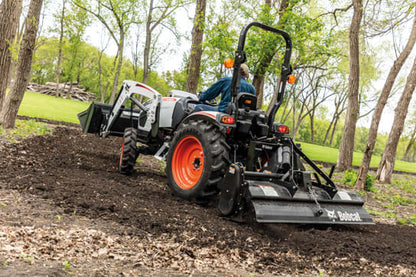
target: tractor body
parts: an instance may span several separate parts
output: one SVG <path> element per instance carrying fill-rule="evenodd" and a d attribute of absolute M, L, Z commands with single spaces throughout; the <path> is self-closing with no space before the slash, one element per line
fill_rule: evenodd
<path fill-rule="evenodd" d="M 372 224 L 372 219 L 363 207 L 364 202 L 358 194 L 350 191 L 338 190 L 331 178 L 334 168 L 327 174 L 312 162 L 292 140 L 287 127 L 275 122 L 275 115 L 282 102 L 287 78 L 291 72 L 290 60 L 291 50 L 290 36 L 286 32 L 258 23 L 254 22 L 245 26 L 241 32 L 235 59 L 231 90 L 232 100 L 225 113 L 204 111 L 194 112 L 194 108 L 199 102 L 195 95 L 183 91 L 173 90 L 169 97 L 165 97 L 147 85 L 132 81 L 124 81 L 114 105 L 94 103 L 85 111 L 78 115 L 84 133 L 96 133 L 103 137 L 112 136 L 122 136 L 123 140 L 120 154 L 119 167 L 121 173 L 130 174 L 133 170 L 138 154 L 151 155 L 166 162 L 166 172 L 169 185 L 175 195 L 188 200 L 203 201 L 219 194 L 218 207 L 223 215 L 238 220 L 244 220 L 249 217 L 261 223 L 351 224 Z M 287 45 L 281 72 L 281 83 L 276 103 L 267 117 L 263 110 L 256 110 L 256 96 L 246 93 L 239 93 L 239 67 L 245 61 L 244 46 L 247 31 L 252 27 L 257 27 L 283 36 Z"/>

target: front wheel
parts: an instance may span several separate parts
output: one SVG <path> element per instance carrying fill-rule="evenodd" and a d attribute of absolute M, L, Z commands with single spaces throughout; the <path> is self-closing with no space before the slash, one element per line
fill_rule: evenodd
<path fill-rule="evenodd" d="M 137 142 L 138 134 L 138 129 L 130 127 L 125 129 L 123 137 L 121 149 L 120 153 L 119 168 L 120 173 L 127 175 L 129 175 L 134 172 L 134 167 L 138 154 Z"/>
<path fill-rule="evenodd" d="M 168 153 L 167 160 L 166 172 L 168 179 L 168 183 L 174 194 L 182 198 L 190 200 L 201 200 L 218 192 L 217 184 L 222 179 L 229 164 L 229 146 L 226 144 L 224 135 L 220 131 L 217 126 L 205 121 L 192 121 L 187 124 L 182 126 L 176 133 L 172 141 L 170 149 Z"/>

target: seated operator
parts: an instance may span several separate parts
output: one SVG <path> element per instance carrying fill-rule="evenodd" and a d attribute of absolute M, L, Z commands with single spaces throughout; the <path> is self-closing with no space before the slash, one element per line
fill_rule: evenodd
<path fill-rule="evenodd" d="M 202 104 L 197 104 L 194 111 L 203 111 L 201 110 L 210 111 L 214 111 L 225 112 L 228 105 L 231 101 L 231 87 L 232 77 L 224 77 L 219 80 L 211 86 L 205 91 L 201 93 L 199 100 L 200 103 L 214 99 L 221 93 L 221 100 L 218 106 L 213 106 Z M 241 78 L 240 83 L 239 92 L 246 92 L 255 95 L 255 90 L 254 86 L 247 81 L 249 74 L 249 67 L 245 64 L 241 64 L 240 68 L 240 72 Z"/>

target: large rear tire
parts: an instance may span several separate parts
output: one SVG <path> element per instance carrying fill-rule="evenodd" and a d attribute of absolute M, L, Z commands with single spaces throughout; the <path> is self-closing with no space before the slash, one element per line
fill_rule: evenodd
<path fill-rule="evenodd" d="M 123 137 L 122 145 L 120 153 L 119 168 L 120 173 L 127 175 L 132 174 L 134 170 L 134 166 L 138 155 L 137 141 L 138 135 L 138 129 L 130 127 L 125 129 Z"/>
<path fill-rule="evenodd" d="M 201 121 L 192 121 L 184 125 L 176 132 L 171 144 L 168 154 L 167 159 L 166 173 L 168 178 L 168 183 L 174 194 L 184 199 L 201 201 L 208 197 L 216 194 L 219 190 L 217 184 L 223 178 L 229 163 L 229 147 L 225 141 L 225 137 L 216 126 L 208 122 L 200 120 Z"/>

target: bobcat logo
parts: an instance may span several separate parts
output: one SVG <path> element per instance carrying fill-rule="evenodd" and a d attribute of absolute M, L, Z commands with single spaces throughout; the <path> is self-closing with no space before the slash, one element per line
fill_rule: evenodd
<path fill-rule="evenodd" d="M 337 218 L 338 220 L 337 214 L 336 216 L 335 210 L 330 211 L 330 210 L 325 209 L 325 211 L 326 211 L 329 218 L 330 220 L 331 218 L 334 222 Z"/>

